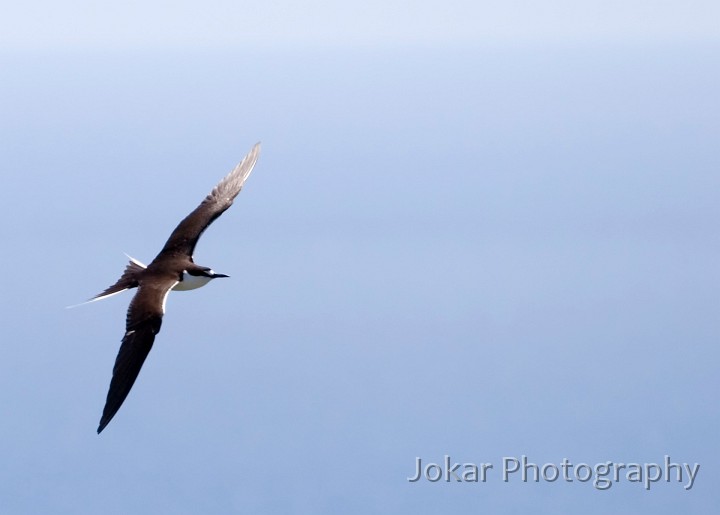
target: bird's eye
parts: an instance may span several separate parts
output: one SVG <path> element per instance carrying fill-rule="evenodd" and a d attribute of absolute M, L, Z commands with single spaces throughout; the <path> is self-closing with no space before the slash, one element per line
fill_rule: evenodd
<path fill-rule="evenodd" d="M 206 273 L 208 276 L 212 276 L 215 275 L 214 271 L 212 269 L 208 269 L 206 272 Z"/>

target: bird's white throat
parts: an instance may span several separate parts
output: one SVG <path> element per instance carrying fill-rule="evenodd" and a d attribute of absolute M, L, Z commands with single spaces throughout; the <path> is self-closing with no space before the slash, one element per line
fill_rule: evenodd
<path fill-rule="evenodd" d="M 211 277 L 203 276 L 196 276 L 188 274 L 185 270 L 183 273 L 183 280 L 177 283 L 172 289 L 176 291 L 184 291 L 196 289 L 201 287 L 207 284 L 211 279 Z"/>

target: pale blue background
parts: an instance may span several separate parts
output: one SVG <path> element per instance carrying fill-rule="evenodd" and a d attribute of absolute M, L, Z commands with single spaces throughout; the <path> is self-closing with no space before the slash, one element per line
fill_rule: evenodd
<path fill-rule="evenodd" d="M 720 216 L 720 47 L 718 2 L 400 2 L 328 3 L 144 2 L 107 4 L 75 1 L 6 7 L 0 24 L 3 286 L 3 340 L 0 364 L 0 504 L 8 514 L 447 513 L 714 513 L 718 505 L 718 380 Z M 196 261 L 232 276 L 195 292 L 171 294 L 162 332 L 127 402 L 102 435 L 95 434 L 122 331 L 129 294 L 72 310 L 63 309 L 104 289 L 125 267 L 124 251 L 148 263 L 175 226 L 259 139 L 264 153 L 237 204 L 208 230 L 197 249 Z M 662 462 L 663 457 L 702 465 L 692 491 L 675 482 L 657 484 L 648 492 L 625 481 L 602 493 L 587 483 L 502 483 L 498 470 L 485 484 L 407 483 L 417 457 L 439 462 L 446 453 L 461 461 L 501 463 L 501 457 L 527 455 L 533 462 Z"/>

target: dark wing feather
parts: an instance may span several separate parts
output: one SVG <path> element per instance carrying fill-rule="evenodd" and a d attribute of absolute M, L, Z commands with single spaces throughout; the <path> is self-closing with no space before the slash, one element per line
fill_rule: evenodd
<path fill-rule="evenodd" d="M 243 159 L 225 178 L 221 180 L 199 206 L 180 222 L 167 241 L 160 254 L 183 254 L 191 257 L 198 240 L 206 228 L 226 210 L 232 205 L 233 201 L 241 190 L 245 181 L 252 171 L 260 152 L 260 143 L 257 143 Z"/>
<path fill-rule="evenodd" d="M 155 281 L 149 285 L 141 285 L 129 307 L 127 317 L 125 334 L 113 368 L 113 374 L 99 426 L 97 430 L 98 434 L 104 429 L 121 407 L 132 387 L 152 347 L 156 335 L 160 330 L 164 308 L 164 302 L 167 294 L 177 281 L 169 278 L 158 285 Z"/>

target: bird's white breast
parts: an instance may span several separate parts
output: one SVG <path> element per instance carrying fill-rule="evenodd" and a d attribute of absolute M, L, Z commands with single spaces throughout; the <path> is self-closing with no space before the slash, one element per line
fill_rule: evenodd
<path fill-rule="evenodd" d="M 197 276 L 191 275 L 186 272 L 183 272 L 183 280 L 177 283 L 172 289 L 176 291 L 184 291 L 196 289 L 201 287 L 207 284 L 212 278 L 205 276 Z"/>

